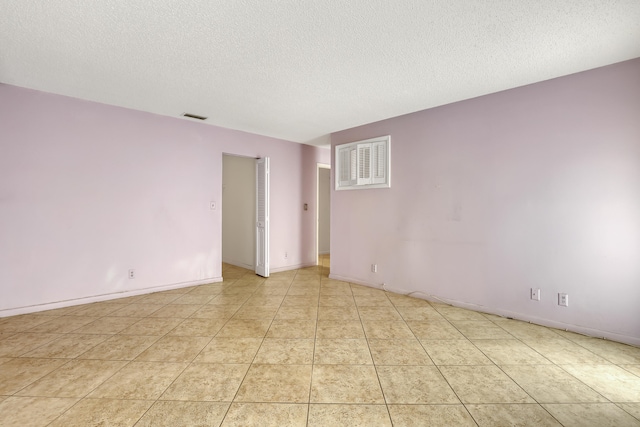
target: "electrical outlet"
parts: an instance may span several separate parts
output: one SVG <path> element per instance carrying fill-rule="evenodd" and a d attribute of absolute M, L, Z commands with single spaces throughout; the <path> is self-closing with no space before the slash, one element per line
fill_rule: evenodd
<path fill-rule="evenodd" d="M 288 259 L 288 252 L 285 252 L 284 255 L 284 259 Z"/>
<path fill-rule="evenodd" d="M 128 273 L 129 280 L 130 279 L 135 279 L 135 271 L 134 269 L 130 269 Z"/>
<path fill-rule="evenodd" d="M 372 264 L 371 267 L 371 272 L 376 273 L 377 273 L 377 264 Z"/>
<path fill-rule="evenodd" d="M 558 305 L 568 307 L 568 294 L 564 293 L 559 293 L 558 296 Z"/>
<path fill-rule="evenodd" d="M 540 301 L 540 289 L 538 288 L 531 288 L 531 291 L 530 296 L 531 300 Z"/>

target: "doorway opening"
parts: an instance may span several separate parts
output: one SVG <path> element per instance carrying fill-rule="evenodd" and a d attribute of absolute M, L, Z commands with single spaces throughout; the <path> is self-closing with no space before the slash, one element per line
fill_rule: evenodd
<path fill-rule="evenodd" d="M 330 165 L 317 163 L 317 205 L 316 220 L 316 244 L 317 264 L 328 269 L 330 265 L 330 212 L 331 184 L 331 169 Z"/>
<path fill-rule="evenodd" d="M 223 154 L 222 177 L 222 262 L 228 264 L 251 270 L 255 269 L 256 243 L 255 231 L 256 227 L 256 167 L 254 158 Z"/>

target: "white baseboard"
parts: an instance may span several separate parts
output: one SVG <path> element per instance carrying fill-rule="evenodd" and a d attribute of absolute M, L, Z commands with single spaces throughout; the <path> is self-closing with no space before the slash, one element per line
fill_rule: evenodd
<path fill-rule="evenodd" d="M 329 278 L 339 280 L 383 290 L 393 293 L 410 296 L 434 302 L 442 303 L 479 312 L 528 322 L 539 325 L 581 334 L 592 337 L 600 338 L 632 345 L 640 346 L 640 338 L 603 330 L 560 322 L 520 313 L 454 300 L 439 297 L 434 295 L 430 295 L 417 291 L 411 291 L 391 288 L 382 284 L 375 284 L 364 282 L 360 280 L 342 276 L 330 274 Z"/>
<path fill-rule="evenodd" d="M 222 282 L 223 277 L 215 277 L 213 278 L 203 279 L 195 281 L 184 282 L 175 284 L 154 286 L 152 287 L 114 293 L 98 295 L 80 298 L 48 303 L 6 309 L 0 310 L 0 318 L 11 316 L 38 312 L 60 308 L 111 300 L 152 293 L 212 283 Z"/>

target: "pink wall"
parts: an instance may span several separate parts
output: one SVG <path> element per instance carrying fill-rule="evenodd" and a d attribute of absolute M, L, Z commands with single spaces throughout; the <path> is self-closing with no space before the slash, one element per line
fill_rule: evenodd
<path fill-rule="evenodd" d="M 640 345 L 640 141 L 640 58 L 614 65 L 350 129 L 332 135 L 332 145 L 391 134 L 391 189 L 332 192 L 331 272 L 334 277 L 443 300 L 459 305 L 628 342 Z M 569 307 L 557 306 L 557 292 L 569 293 Z M 541 288 L 542 300 L 537 303 L 529 299 L 529 288 Z M 370 273 L 370 264 L 378 263 L 378 273 Z"/>
<path fill-rule="evenodd" d="M 0 316 L 174 287 L 221 280 L 221 209 L 209 210 L 209 201 L 221 202 L 222 153 L 271 157 L 271 253 L 289 252 L 290 258 L 272 257 L 272 270 L 281 270 L 314 263 L 313 248 L 304 246 L 315 237 L 315 224 L 301 209 L 304 202 L 315 203 L 315 161 L 329 162 L 329 151 L 281 140 L 54 95 L 0 84 Z M 127 279 L 127 271 L 132 268 L 137 272 L 134 280 Z"/>

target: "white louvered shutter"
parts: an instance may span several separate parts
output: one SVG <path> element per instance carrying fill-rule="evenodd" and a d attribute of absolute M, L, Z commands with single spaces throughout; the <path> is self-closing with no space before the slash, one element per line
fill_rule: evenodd
<path fill-rule="evenodd" d="M 373 154 L 372 159 L 373 170 L 372 177 L 372 184 L 383 184 L 387 181 L 387 177 L 388 173 L 387 168 L 388 163 L 387 156 L 387 141 L 381 141 L 379 142 L 374 142 L 372 145 L 372 150 Z"/>
<path fill-rule="evenodd" d="M 371 154 L 372 148 L 371 144 L 367 143 L 367 144 L 357 144 L 358 160 L 358 164 L 357 185 L 364 185 L 371 184 L 372 180 L 371 171 Z"/>

